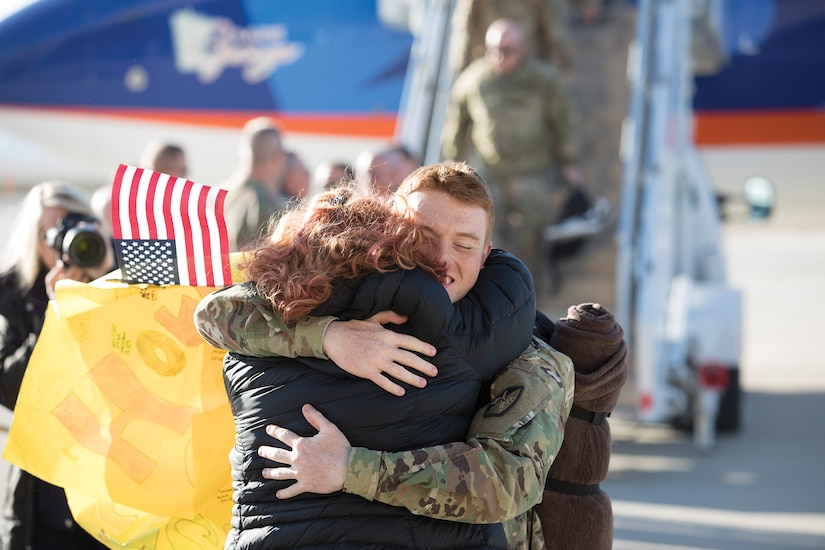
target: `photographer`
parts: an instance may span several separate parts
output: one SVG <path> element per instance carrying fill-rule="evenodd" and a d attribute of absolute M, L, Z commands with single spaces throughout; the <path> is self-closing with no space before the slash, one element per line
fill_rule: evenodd
<path fill-rule="evenodd" d="M 100 223 L 94 218 L 88 202 L 80 190 L 66 183 L 46 182 L 33 187 L 26 196 L 17 217 L 14 233 L 0 267 L 0 328 L 2 369 L 0 373 L 0 403 L 13 411 L 25 371 L 44 321 L 49 299 L 53 298 L 56 281 L 67 279 L 88 282 L 103 275 L 113 268 L 109 236 L 101 234 Z M 107 548 L 73 522 L 63 489 L 49 484 L 15 467 L 11 466 L 0 525 L 0 548 L 7 550 L 73 549 L 78 550 Z"/>

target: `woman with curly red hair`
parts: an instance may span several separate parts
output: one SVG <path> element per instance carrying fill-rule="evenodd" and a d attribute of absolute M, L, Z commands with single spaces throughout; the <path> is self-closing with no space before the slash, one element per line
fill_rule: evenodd
<path fill-rule="evenodd" d="M 437 279 L 444 277 L 444 265 L 437 258 L 435 249 L 428 243 L 424 234 L 399 207 L 404 198 L 386 194 L 363 194 L 360 188 L 352 184 L 321 193 L 306 202 L 286 211 L 276 220 L 270 238 L 253 252 L 253 258 L 241 267 L 247 279 L 255 282 L 258 294 L 269 302 L 288 324 L 293 324 L 330 298 L 336 288 L 336 282 L 352 280 L 371 272 L 382 273 L 420 268 Z"/>

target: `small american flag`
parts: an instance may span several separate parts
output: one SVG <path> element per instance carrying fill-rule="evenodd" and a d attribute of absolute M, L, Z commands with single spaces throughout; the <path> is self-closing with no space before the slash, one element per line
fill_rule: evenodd
<path fill-rule="evenodd" d="M 188 180 L 149 170 L 120 164 L 112 187 L 112 220 L 117 260 L 124 280 L 130 283 L 146 283 L 160 285 L 209 286 L 226 286 L 232 283 L 227 232 L 223 213 L 226 190 L 206 186 Z"/>

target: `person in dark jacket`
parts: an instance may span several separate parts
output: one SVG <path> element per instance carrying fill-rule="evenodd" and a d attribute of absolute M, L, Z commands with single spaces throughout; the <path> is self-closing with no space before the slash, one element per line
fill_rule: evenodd
<path fill-rule="evenodd" d="M 97 265 L 73 265 L 66 256 L 60 256 L 54 245 L 61 241 L 55 230 L 69 214 L 78 214 L 92 218 L 93 214 L 83 194 L 73 186 L 58 182 L 44 182 L 33 187 L 24 199 L 0 276 L 0 335 L 2 339 L 0 381 L 0 404 L 11 410 L 15 407 L 23 377 L 43 324 L 49 299 L 54 297 L 54 287 L 57 281 L 64 279 L 88 282 L 106 273 L 112 263 L 110 250 Z M 52 550 L 56 548 L 72 550 L 101 549 L 106 547 L 76 524 L 69 509 L 64 490 L 39 479 L 16 467 L 10 467 L 0 528 L 0 547 L 4 550 Z M 81 229 L 85 221 L 76 226 Z"/>
<path fill-rule="evenodd" d="M 339 190 L 316 197 L 306 214 L 299 211 L 283 217 L 273 234 L 276 243 L 259 248 L 246 273 L 255 283 L 218 292 L 255 292 L 269 300 L 285 321 L 294 323 L 305 315 L 336 315 L 339 319 L 366 318 L 389 308 L 409 318 L 397 329 L 436 344 L 439 376 L 421 390 L 394 397 L 371 382 L 343 372 L 331 361 L 309 358 L 255 358 L 229 353 L 224 364 L 225 381 L 236 422 L 236 445 L 231 453 L 236 503 L 226 548 L 333 547 L 340 544 L 350 548 L 506 548 L 502 526 L 448 522 L 410 514 L 405 510 L 342 493 L 330 495 L 305 495 L 288 501 L 278 500 L 274 492 L 288 484 L 261 476 L 264 463 L 256 449 L 269 440 L 264 428 L 271 422 L 308 435 L 312 429 L 298 410 L 302 404 L 310 401 L 362 445 L 375 449 L 395 450 L 459 440 L 466 432 L 482 387 L 499 369 L 517 357 L 530 341 L 535 313 L 535 297 L 529 272 L 515 257 L 500 251 L 489 252 L 487 210 L 477 207 L 453 208 L 451 215 L 477 215 L 478 236 L 467 235 L 459 254 L 476 255 L 480 264 L 487 260 L 481 276 L 466 277 L 453 265 L 440 264 L 427 252 L 432 249 L 421 236 L 427 233 L 392 211 L 386 200 L 374 196 L 352 199 L 349 190 Z M 364 214 L 364 206 L 384 202 L 383 215 Z M 385 258 L 386 265 L 371 263 L 352 270 L 364 258 Z M 478 178 L 470 168 L 459 164 L 466 178 Z M 359 225 L 356 237 L 347 231 Z"/>

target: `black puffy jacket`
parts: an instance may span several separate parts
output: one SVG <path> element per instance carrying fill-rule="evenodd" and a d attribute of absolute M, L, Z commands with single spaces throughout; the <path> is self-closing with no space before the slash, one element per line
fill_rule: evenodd
<path fill-rule="evenodd" d="M 341 286 L 332 299 L 313 313 L 317 315 L 337 315 L 340 319 L 365 318 L 388 308 L 409 316 L 409 322 L 394 328 L 435 344 L 438 351 L 433 360 L 440 372 L 424 389 L 408 388 L 404 397 L 393 396 L 371 382 L 347 374 L 331 362 L 312 358 L 255 358 L 228 353 L 224 363 L 224 378 L 236 425 L 236 444 L 230 454 L 234 488 L 233 526 L 226 547 L 231 549 L 278 548 L 412 548 L 468 549 L 507 548 L 501 525 L 473 525 L 415 516 L 406 510 L 342 493 L 327 495 L 306 494 L 279 502 L 274 492 L 288 483 L 262 478 L 262 469 L 274 464 L 257 456 L 258 446 L 277 443 L 263 431 L 270 422 L 307 436 L 315 432 L 299 412 L 302 405 L 310 402 L 345 433 L 352 444 L 390 452 L 464 440 L 483 385 L 527 347 L 535 319 L 535 296 L 529 271 L 511 255 L 494 250 L 471 293 L 453 306 L 441 284 L 421 270 L 374 274 Z"/>

